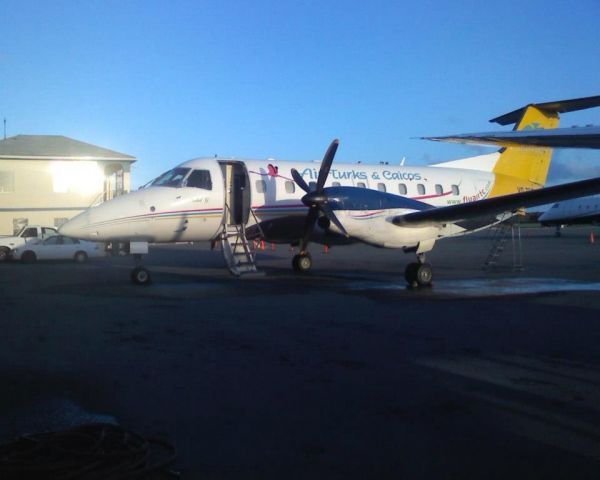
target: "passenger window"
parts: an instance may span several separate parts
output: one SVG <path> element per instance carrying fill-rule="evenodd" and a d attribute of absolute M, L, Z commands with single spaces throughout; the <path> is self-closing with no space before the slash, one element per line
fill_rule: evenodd
<path fill-rule="evenodd" d="M 38 233 L 36 228 L 27 228 L 27 230 L 26 228 L 21 236 L 24 238 L 27 238 L 38 237 Z"/>
<path fill-rule="evenodd" d="M 378 183 L 377 185 L 377 189 L 382 192 L 386 192 L 386 187 L 384 183 Z"/>
<path fill-rule="evenodd" d="M 210 171 L 206 170 L 193 170 L 187 179 L 186 184 L 187 188 L 188 187 L 200 188 L 208 190 L 212 190 L 212 183 L 211 178 Z"/>
<path fill-rule="evenodd" d="M 292 181 L 286 181 L 285 184 L 285 189 L 286 193 L 291 193 L 289 194 L 295 193 L 295 183 Z"/>
<path fill-rule="evenodd" d="M 417 190 L 419 195 L 423 195 L 427 192 L 426 191 L 424 184 L 418 184 L 417 186 Z"/>
<path fill-rule="evenodd" d="M 339 187 L 341 186 L 340 182 L 334 181 L 333 183 L 332 181 L 332 186 L 335 187 Z"/>
<path fill-rule="evenodd" d="M 443 189 L 441 185 L 440 184 L 436 184 L 435 187 L 435 191 L 437 195 L 442 195 L 443 193 Z"/>
<path fill-rule="evenodd" d="M 366 184 L 363 182 L 357 182 L 356 186 L 359 188 L 366 188 Z"/>
<path fill-rule="evenodd" d="M 54 229 L 50 228 L 46 228 L 42 227 L 42 235 L 43 237 L 47 237 L 55 235 L 57 235 L 57 231 Z"/>
<path fill-rule="evenodd" d="M 258 193 L 265 193 L 266 189 L 266 182 L 263 180 L 256 180 L 255 185 L 256 185 L 256 189 Z"/>
<path fill-rule="evenodd" d="M 398 189 L 400 194 L 402 195 L 406 195 L 407 193 L 407 188 L 405 184 L 401 183 L 399 184 L 398 185 Z"/>
<path fill-rule="evenodd" d="M 458 195 L 460 194 L 459 187 L 456 185 L 452 185 L 452 194 L 454 195 Z"/>

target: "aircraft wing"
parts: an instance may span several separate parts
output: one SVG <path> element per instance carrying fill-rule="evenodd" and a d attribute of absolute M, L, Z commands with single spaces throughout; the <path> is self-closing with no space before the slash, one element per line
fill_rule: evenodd
<path fill-rule="evenodd" d="M 503 147 L 516 146 L 550 147 L 559 148 L 581 148 L 600 149 L 600 127 L 596 126 L 578 127 L 551 129 L 537 129 L 503 132 L 493 132 L 473 133 L 434 137 L 421 137 L 423 139 L 456 143 L 484 145 L 495 145 Z"/>
<path fill-rule="evenodd" d="M 500 214 L 506 212 L 519 210 L 519 208 L 536 206 L 558 201 L 600 193 L 600 177 L 591 179 L 575 182 L 523 192 L 466 203 L 424 210 L 394 217 L 392 222 L 396 225 L 406 227 L 418 227 L 453 223 L 483 216 Z"/>

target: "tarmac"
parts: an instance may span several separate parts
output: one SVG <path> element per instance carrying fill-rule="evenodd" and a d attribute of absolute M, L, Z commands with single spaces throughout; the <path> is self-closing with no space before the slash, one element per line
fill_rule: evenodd
<path fill-rule="evenodd" d="M 130 258 L 104 258 L 80 265 L 69 262 L 0 264 L 0 329 L 0 443 L 21 434 L 60 429 L 87 422 L 114 422 L 139 433 L 163 438 L 176 445 L 182 479 L 347 479 L 351 478 L 408 479 L 599 479 L 600 471 L 600 244 L 588 241 L 592 227 L 566 228 L 559 239 L 551 228 L 522 228 L 522 251 L 513 251 L 510 239 L 496 269 L 481 269 L 491 245 L 486 233 L 440 241 L 427 257 L 434 267 L 434 286 L 424 289 L 406 289 L 403 272 L 412 255 L 360 245 L 329 249 L 312 244 L 313 271 L 305 276 L 292 273 L 290 247 L 266 245 L 257 258 L 265 275 L 239 279 L 227 274 L 220 252 L 203 245 L 154 245 L 144 263 L 152 271 L 153 285 L 138 288 L 129 282 Z"/>

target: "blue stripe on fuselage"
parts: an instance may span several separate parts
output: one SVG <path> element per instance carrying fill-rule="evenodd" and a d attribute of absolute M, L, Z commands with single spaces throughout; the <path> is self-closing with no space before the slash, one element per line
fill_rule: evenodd
<path fill-rule="evenodd" d="M 323 192 L 327 195 L 328 203 L 333 210 L 371 210 L 394 209 L 428 210 L 435 207 L 426 203 L 398 195 L 364 188 L 354 187 L 341 187 L 326 187 Z"/>

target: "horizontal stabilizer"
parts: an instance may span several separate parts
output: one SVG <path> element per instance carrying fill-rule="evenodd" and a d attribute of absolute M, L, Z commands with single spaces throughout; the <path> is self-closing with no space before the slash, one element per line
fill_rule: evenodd
<path fill-rule="evenodd" d="M 420 211 L 394 217 L 392 222 L 397 226 L 416 227 L 439 225 L 446 223 L 453 223 L 469 219 L 490 215 L 495 215 L 510 211 L 514 212 L 523 207 L 529 207 L 543 205 L 548 203 L 600 193 L 600 177 L 596 178 L 523 192 L 495 197 L 472 202 Z"/>
<path fill-rule="evenodd" d="M 600 96 L 591 96 L 582 98 L 542 103 L 531 104 L 508 113 L 492 119 L 489 121 L 503 125 L 515 124 L 520 121 L 527 108 L 531 106 L 548 113 L 563 113 L 581 110 L 600 106 Z"/>
<path fill-rule="evenodd" d="M 517 146 L 549 147 L 554 148 L 581 148 L 600 149 L 600 127 L 596 126 L 580 127 L 549 129 L 539 129 L 502 132 L 493 132 L 473 133 L 436 137 L 422 137 L 423 139 L 456 143 L 483 145 L 491 145 L 504 147 Z"/>

